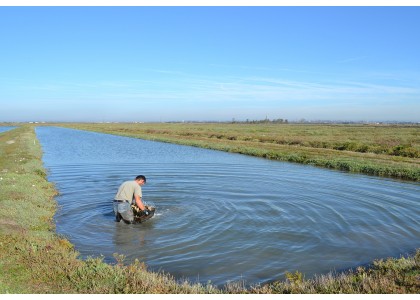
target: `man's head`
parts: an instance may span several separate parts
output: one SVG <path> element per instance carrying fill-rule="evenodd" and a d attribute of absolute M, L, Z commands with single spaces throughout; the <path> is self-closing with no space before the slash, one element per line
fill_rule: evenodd
<path fill-rule="evenodd" d="M 143 175 L 138 175 L 137 177 L 136 175 L 135 181 L 140 185 L 144 185 L 146 182 L 146 177 Z"/>

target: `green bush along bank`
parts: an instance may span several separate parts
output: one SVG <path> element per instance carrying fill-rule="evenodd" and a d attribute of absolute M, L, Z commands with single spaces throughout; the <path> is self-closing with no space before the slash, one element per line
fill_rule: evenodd
<path fill-rule="evenodd" d="M 24 126 L 0 134 L 0 293 L 118 293 L 142 293 L 179 294 L 248 293 L 267 294 L 280 293 L 420 293 L 420 249 L 412 256 L 375 261 L 369 268 L 361 267 L 351 271 L 337 274 L 331 273 L 307 279 L 298 271 L 286 273 L 286 279 L 267 284 L 248 287 L 242 282 L 233 282 L 219 288 L 209 284 L 204 285 L 183 280 L 175 280 L 170 274 L 149 272 L 145 264 L 137 260 L 129 265 L 124 262 L 124 256 L 115 254 L 115 264 L 105 264 L 102 257 L 92 257 L 82 261 L 73 246 L 66 238 L 56 234 L 53 219 L 57 206 L 54 197 L 57 193 L 52 183 L 47 181 L 46 172 L 41 161 L 42 151 L 35 135 L 34 128 L 30 126 Z"/>
<path fill-rule="evenodd" d="M 384 176 L 416 181 L 420 181 L 420 126 L 384 125 L 344 125 L 290 124 L 254 124 L 200 123 L 196 124 L 186 123 L 82 123 L 78 124 L 59 124 L 67 127 L 139 138 L 232 152 L 276 160 L 306 164 L 345 171 L 380 176 Z"/>

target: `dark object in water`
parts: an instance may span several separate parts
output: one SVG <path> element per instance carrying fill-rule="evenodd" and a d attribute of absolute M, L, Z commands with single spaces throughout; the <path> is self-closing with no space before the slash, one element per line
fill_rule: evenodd
<path fill-rule="evenodd" d="M 155 212 L 155 207 L 149 206 L 145 206 L 146 208 L 149 212 L 149 214 L 147 215 L 135 205 L 131 205 L 131 207 L 133 211 L 134 216 L 134 220 L 133 223 L 140 223 L 144 222 L 149 219 L 152 218 Z"/>

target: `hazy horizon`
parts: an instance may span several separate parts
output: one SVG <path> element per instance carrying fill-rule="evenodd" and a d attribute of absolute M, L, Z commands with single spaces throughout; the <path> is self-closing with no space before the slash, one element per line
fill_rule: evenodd
<path fill-rule="evenodd" d="M 420 26 L 420 7 L 0 7 L 0 31 L 2 38 L 0 53 L 0 122 L 56 121 L 65 122 L 136 122 L 261 120 L 265 118 L 295 120 L 389 121 L 420 122 L 420 41 L 417 37 Z"/>

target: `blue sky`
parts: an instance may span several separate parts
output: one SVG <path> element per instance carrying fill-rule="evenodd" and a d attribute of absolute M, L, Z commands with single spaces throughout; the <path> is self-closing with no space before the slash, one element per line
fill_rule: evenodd
<path fill-rule="evenodd" d="M 278 118 L 293 120 L 380 120 L 420 121 L 420 40 L 417 35 L 420 25 L 420 7 L 0 7 L 0 121 L 156 121 L 211 120 L 215 121 Z"/>

